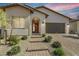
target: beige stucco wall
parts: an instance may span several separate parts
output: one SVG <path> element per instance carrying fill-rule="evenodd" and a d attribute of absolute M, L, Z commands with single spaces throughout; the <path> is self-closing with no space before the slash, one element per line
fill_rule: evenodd
<path fill-rule="evenodd" d="M 79 33 L 79 21 L 77 21 L 77 33 Z"/>
<path fill-rule="evenodd" d="M 73 31 L 75 33 L 79 33 L 79 21 L 74 21 L 76 22 L 71 22 L 70 26 L 71 24 L 70 28 L 70 31 Z"/>
<path fill-rule="evenodd" d="M 40 8 L 37 10 L 39 10 L 48 14 L 49 15 L 47 19 L 46 18 L 46 22 L 52 23 L 50 22 L 59 23 L 65 23 L 69 22 L 69 19 L 56 13 L 48 10 L 44 8 Z"/>
<path fill-rule="evenodd" d="M 28 35 L 28 32 L 29 28 L 28 30 L 29 25 L 28 25 L 30 20 L 29 16 L 30 18 L 30 11 L 29 10 L 19 6 L 13 6 L 15 7 L 10 7 L 5 9 L 6 14 L 10 17 L 11 21 L 12 20 L 12 16 L 20 16 L 25 17 L 25 28 L 23 29 L 13 29 L 13 30 L 12 34 L 15 35 Z M 8 27 L 7 32 L 9 36 L 10 32 L 11 28 L 10 30 L 11 27 Z"/>
<path fill-rule="evenodd" d="M 76 33 L 77 31 L 77 22 L 71 22 L 70 25 L 70 32 Z"/>
<path fill-rule="evenodd" d="M 69 19 L 56 13 L 48 10 L 44 8 L 41 8 L 37 9 L 48 14 L 49 15 L 47 19 L 46 18 L 46 23 L 65 23 L 65 32 L 68 33 L 69 31 L 69 26 L 68 28 L 69 20 Z"/>

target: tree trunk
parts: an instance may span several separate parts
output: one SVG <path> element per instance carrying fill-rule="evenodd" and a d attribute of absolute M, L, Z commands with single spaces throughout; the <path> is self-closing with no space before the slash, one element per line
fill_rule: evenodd
<path fill-rule="evenodd" d="M 6 45 L 7 44 L 6 40 L 7 42 L 7 35 L 6 31 L 4 27 L 2 27 L 2 35 L 4 40 L 5 40 L 4 44 Z"/>
<path fill-rule="evenodd" d="M 13 29 L 12 28 L 13 24 L 11 19 L 11 29 L 9 39 L 9 44 L 10 42 L 11 39 L 10 39 L 12 35 L 12 31 Z"/>
<path fill-rule="evenodd" d="M 7 32 L 8 31 L 4 30 L 4 33 L 5 45 L 7 44 Z"/>
<path fill-rule="evenodd" d="M 12 29 L 11 27 L 10 36 L 9 38 L 11 38 L 12 34 Z"/>

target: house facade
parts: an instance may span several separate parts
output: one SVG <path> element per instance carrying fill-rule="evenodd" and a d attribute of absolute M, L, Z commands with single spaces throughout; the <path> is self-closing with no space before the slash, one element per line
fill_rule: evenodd
<path fill-rule="evenodd" d="M 53 33 L 69 33 L 69 18 L 54 11 L 52 11 L 49 9 L 44 7 L 38 8 L 33 8 L 27 5 L 21 4 L 12 4 L 7 6 L 1 7 L 0 8 L 1 9 L 7 14 L 8 18 L 8 25 L 6 31 L 7 29 L 7 35 L 10 35 L 12 29 L 12 35 L 27 35 L 31 36 L 33 34 L 38 34 Z"/>
<path fill-rule="evenodd" d="M 2 7 L 1 6 L 2 11 L 3 9 L 6 14 L 7 14 L 8 18 L 8 22 L 7 31 L 7 35 L 10 35 L 11 31 L 12 28 L 12 35 L 32 35 L 33 33 L 37 33 L 41 34 L 45 33 L 45 19 L 46 19 L 48 15 L 47 14 L 32 8 L 28 6 L 24 6 L 23 4 L 13 4 L 8 6 Z M 12 21 L 12 26 L 11 24 Z"/>
<path fill-rule="evenodd" d="M 42 7 L 37 7 L 36 9 L 48 14 L 49 15 L 46 20 L 46 33 L 69 33 L 69 29 L 70 25 L 69 24 L 70 18 L 59 13 L 44 6 L 40 6 Z"/>

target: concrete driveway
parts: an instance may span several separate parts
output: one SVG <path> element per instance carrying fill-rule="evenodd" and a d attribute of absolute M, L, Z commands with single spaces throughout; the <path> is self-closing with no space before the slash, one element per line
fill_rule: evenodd
<path fill-rule="evenodd" d="M 52 42 L 53 41 L 57 41 L 61 42 L 61 43 L 66 54 L 67 55 L 71 56 L 69 55 L 74 56 L 72 55 L 76 56 L 79 56 L 79 37 L 78 39 L 76 35 L 75 34 L 73 38 L 73 35 L 69 34 L 71 35 L 61 34 L 52 34 L 53 38 Z"/>

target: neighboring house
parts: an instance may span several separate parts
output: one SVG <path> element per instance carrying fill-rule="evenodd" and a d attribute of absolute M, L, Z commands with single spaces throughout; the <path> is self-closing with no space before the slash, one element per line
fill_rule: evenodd
<path fill-rule="evenodd" d="M 72 19 L 74 20 L 70 21 L 70 33 L 75 34 L 77 34 L 78 33 L 79 35 L 79 20 Z"/>
<path fill-rule="evenodd" d="M 37 7 L 36 9 L 48 14 L 49 16 L 47 18 L 45 24 L 46 22 L 46 33 L 69 33 L 69 22 L 70 18 L 59 13 L 44 6 L 39 6 L 41 7 Z"/>
<path fill-rule="evenodd" d="M 12 35 L 29 35 L 30 36 L 35 33 L 39 34 L 50 33 L 69 33 L 69 20 L 70 18 L 54 11 L 45 7 L 40 7 L 36 8 L 36 9 L 31 7 L 27 5 L 21 4 L 15 4 L 17 3 L 9 5 L 2 7 L 0 7 L 0 9 L 2 9 L 7 14 L 8 18 L 8 23 L 9 23 L 7 27 L 7 34 L 10 35 L 11 29 L 12 27 Z M 12 26 L 11 28 L 11 21 L 13 25 Z"/>

